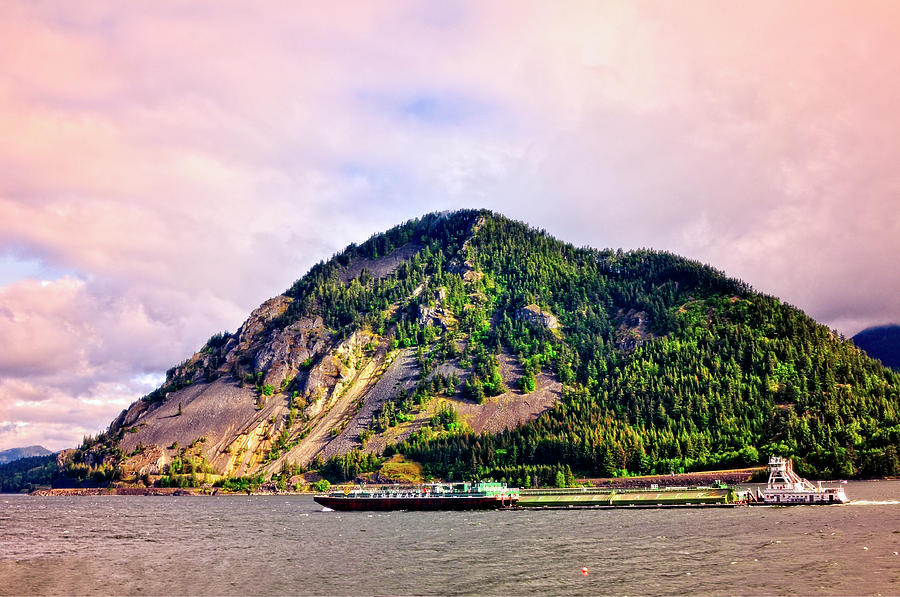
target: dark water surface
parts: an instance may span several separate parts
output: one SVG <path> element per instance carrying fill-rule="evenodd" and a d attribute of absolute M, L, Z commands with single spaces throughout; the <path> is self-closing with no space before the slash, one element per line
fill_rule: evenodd
<path fill-rule="evenodd" d="M 855 503 L 843 506 L 665 510 L 341 513 L 324 511 L 307 496 L 255 497 L 37 497 L 0 495 L 0 594 L 332 594 L 336 595 L 433 594 L 543 595 L 638 594 L 881 594 L 900 594 L 900 481 L 851 482 L 846 491 Z"/>

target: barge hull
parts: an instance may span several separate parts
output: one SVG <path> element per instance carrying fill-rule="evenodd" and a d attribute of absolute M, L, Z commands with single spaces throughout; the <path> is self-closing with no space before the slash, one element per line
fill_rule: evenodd
<path fill-rule="evenodd" d="M 415 510 L 427 511 L 442 510 L 479 510 L 498 509 L 515 505 L 515 500 L 507 499 L 500 500 L 493 497 L 422 497 L 402 498 L 396 497 L 370 498 L 315 496 L 314 500 L 321 505 L 333 510 L 346 511 L 382 511 Z"/>

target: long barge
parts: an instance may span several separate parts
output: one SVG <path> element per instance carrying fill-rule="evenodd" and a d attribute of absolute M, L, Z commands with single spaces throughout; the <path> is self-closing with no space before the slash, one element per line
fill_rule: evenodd
<path fill-rule="evenodd" d="M 641 489 L 615 489 L 594 487 L 527 489 L 508 488 L 505 484 L 489 482 L 434 484 L 403 488 L 348 488 L 314 496 L 315 502 L 335 510 L 465 510 L 510 508 L 529 509 L 593 508 L 597 509 L 634 508 L 732 507 L 743 505 L 764 505 L 837 504 L 850 502 L 842 488 L 822 487 L 821 481 L 816 486 L 795 474 L 790 459 L 771 457 L 769 464 L 769 480 L 765 489 L 754 492 L 740 489 L 717 482 L 708 487 L 658 487 L 654 485 Z"/>
<path fill-rule="evenodd" d="M 500 483 L 486 482 L 466 483 L 432 484 L 406 488 L 363 488 L 339 490 L 324 494 L 315 495 L 314 500 L 321 505 L 333 510 L 348 511 L 436 510 L 479 510 L 508 508 L 516 505 L 519 498 L 519 490 Z"/>

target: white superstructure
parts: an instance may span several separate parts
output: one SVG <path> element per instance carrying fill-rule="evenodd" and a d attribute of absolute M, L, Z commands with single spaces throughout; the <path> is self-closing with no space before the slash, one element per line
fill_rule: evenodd
<path fill-rule="evenodd" d="M 821 482 L 816 485 L 798 476 L 793 470 L 792 460 L 773 456 L 769 459 L 769 477 L 767 486 L 761 493 L 761 501 L 767 504 L 782 505 L 807 504 L 829 504 L 848 503 L 849 501 L 842 487 L 827 487 L 823 488 Z"/>

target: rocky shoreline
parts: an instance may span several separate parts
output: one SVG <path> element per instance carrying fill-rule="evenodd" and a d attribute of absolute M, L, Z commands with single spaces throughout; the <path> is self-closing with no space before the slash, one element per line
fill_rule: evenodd
<path fill-rule="evenodd" d="M 132 487 L 122 487 L 118 488 L 76 488 L 42 489 L 33 491 L 29 495 L 42 497 L 51 496 L 95 496 L 118 495 L 147 495 L 162 496 L 205 495 L 200 491 L 194 491 L 180 488 Z"/>

